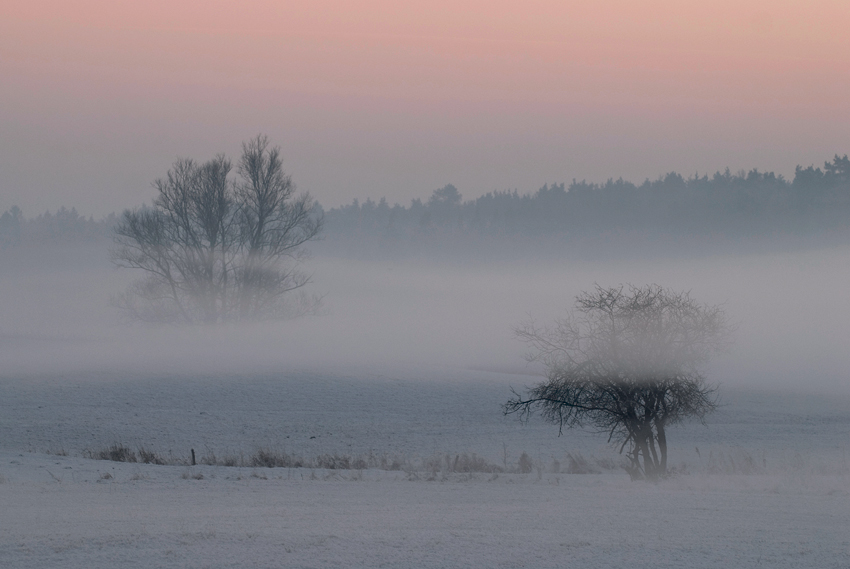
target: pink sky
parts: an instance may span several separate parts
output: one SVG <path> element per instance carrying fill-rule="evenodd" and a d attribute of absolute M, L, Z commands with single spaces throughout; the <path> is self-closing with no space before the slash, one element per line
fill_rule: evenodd
<path fill-rule="evenodd" d="M 850 149 L 850 3 L 843 1 L 729 1 L 465 2 L 313 1 L 309 2 L 119 1 L 58 2 L 5 0 L 0 27 L 0 211 L 18 203 L 29 216 L 64 204 L 97 215 L 139 204 L 153 196 L 150 184 L 179 155 L 205 159 L 220 151 L 237 154 L 241 140 L 263 131 L 282 147 L 295 182 L 328 206 L 381 195 L 404 204 L 451 181 L 468 199 L 495 189 L 534 190 L 545 182 L 618 177 L 640 180 L 674 170 L 684 173 L 757 167 L 791 175 L 794 165 L 817 163 Z"/>

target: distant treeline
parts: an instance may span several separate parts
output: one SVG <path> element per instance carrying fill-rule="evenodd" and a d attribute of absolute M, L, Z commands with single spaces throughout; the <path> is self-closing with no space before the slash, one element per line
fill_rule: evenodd
<path fill-rule="evenodd" d="M 457 188 L 451 184 L 436 190 L 426 201 L 414 199 L 408 207 L 370 199 L 325 211 L 324 242 L 318 247 L 328 253 L 354 257 L 388 257 L 422 254 L 481 255 L 492 258 L 535 252 L 580 256 L 724 252 L 730 249 L 779 248 L 850 243 L 850 158 L 836 156 L 822 167 L 797 167 L 792 181 L 774 173 L 755 170 L 686 177 L 674 172 L 637 184 L 620 179 L 599 184 L 573 180 L 571 184 L 547 184 L 532 194 L 498 190 L 465 202 Z M 19 244 L 70 243 L 110 239 L 117 217 L 114 213 L 95 221 L 65 207 L 27 219 L 19 208 L 13 207 L 0 216 L 0 248 Z"/>
<path fill-rule="evenodd" d="M 836 156 L 822 168 L 797 166 L 792 182 L 771 172 L 724 172 L 686 178 L 674 172 L 641 184 L 611 179 L 602 184 L 574 181 L 570 184 L 547 184 L 534 193 L 496 191 L 466 202 L 453 184 L 436 190 L 426 202 L 414 199 L 409 207 L 369 199 L 326 211 L 326 246 L 329 250 L 346 255 L 406 253 L 437 249 L 450 253 L 460 251 L 527 250 L 528 246 L 581 255 L 612 254 L 632 255 L 639 248 L 648 248 L 647 253 L 685 252 L 695 247 L 707 252 L 739 246 L 778 247 L 850 240 L 850 158 Z"/>
<path fill-rule="evenodd" d="M 117 216 L 113 213 L 97 221 L 90 217 L 81 216 L 74 208 L 68 209 L 62 206 L 54 215 L 48 211 L 33 218 L 26 219 L 20 207 L 14 206 L 0 215 L 0 247 L 7 247 L 21 245 L 61 243 L 76 243 L 92 241 L 111 237 L 112 228 L 117 221 Z"/>

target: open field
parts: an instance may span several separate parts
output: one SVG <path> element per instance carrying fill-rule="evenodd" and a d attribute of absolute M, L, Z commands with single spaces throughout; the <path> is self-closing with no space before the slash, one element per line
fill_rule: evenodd
<path fill-rule="evenodd" d="M 601 474 L 567 474 L 568 453 L 603 462 L 619 459 L 603 435 L 574 431 L 559 438 L 555 428 L 538 420 L 524 426 L 498 412 L 510 385 L 523 385 L 533 378 L 493 372 L 421 368 L 401 374 L 306 372 L 258 376 L 109 377 L 105 376 L 3 378 L 0 424 L 0 565 L 7 567 L 113 567 L 117 565 L 175 567 L 617 567 L 627 563 L 635 567 L 850 567 L 850 472 L 848 452 L 850 409 L 846 398 L 739 390 L 726 393 L 725 406 L 704 425 L 688 424 L 672 431 L 671 459 L 685 473 L 657 484 L 633 483 L 620 468 L 597 469 Z M 314 468 L 267 468 L 188 465 L 190 447 L 199 452 L 248 456 L 261 447 L 300 456 L 388 454 L 401 459 L 400 469 L 333 470 Z M 149 449 L 179 464 L 166 466 L 85 459 L 84 455 L 116 443 Z M 442 458 L 471 452 L 506 470 L 500 473 L 452 472 Z M 517 473 L 517 460 L 526 451 L 536 465 L 530 474 Z"/>
<path fill-rule="evenodd" d="M 850 567 L 850 394 L 847 390 L 847 295 L 834 295 L 835 283 L 843 281 L 850 252 L 831 250 L 817 253 L 615 264 L 496 266 L 414 265 L 317 258 L 315 280 L 327 303 L 321 315 L 296 321 L 198 330 L 121 325 L 106 299 L 126 283 L 126 275 L 109 269 L 104 251 L 56 251 L 4 252 L 0 293 L 0 361 L 0 566 L 5 567 L 393 567 Z M 662 282 L 712 303 L 723 303 L 738 328 L 735 348 L 711 368 L 708 380 L 721 382 L 721 407 L 706 422 L 681 424 L 669 431 L 670 460 L 678 475 L 658 484 L 632 483 L 603 435 L 575 429 L 557 437 L 557 428 L 534 418 L 527 426 L 500 412 L 511 391 L 539 381 L 522 361 L 523 346 L 510 336 L 510 326 L 530 315 L 545 321 L 563 313 L 576 293 L 593 283 Z M 90 460 L 115 445 L 158 456 L 166 465 Z M 259 452 L 288 459 L 304 468 L 253 467 Z M 570 457 L 584 460 L 596 474 L 570 474 Z M 518 467 L 523 452 L 533 464 L 527 474 Z M 214 465 L 190 466 L 191 452 Z"/>
<path fill-rule="evenodd" d="M 625 475 L 556 476 L 552 475 L 456 476 L 430 482 L 404 473 L 316 471 L 110 464 L 64 457 L 0 455 L 5 481 L 0 487 L 3 504 L 0 561 L 5 567 L 113 567 L 117 566 L 210 567 L 618 567 L 626 563 L 635 567 L 848 567 L 850 496 L 847 477 L 827 476 L 804 480 L 783 476 L 688 476 L 655 486 L 631 484 Z"/>

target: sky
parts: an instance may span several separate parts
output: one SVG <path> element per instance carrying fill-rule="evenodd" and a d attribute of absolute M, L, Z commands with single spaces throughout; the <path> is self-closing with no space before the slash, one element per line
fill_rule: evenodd
<path fill-rule="evenodd" d="M 221 152 L 237 157 L 242 141 L 262 132 L 279 145 L 294 181 L 328 208 L 370 196 L 406 205 L 451 182 L 469 199 L 494 190 L 534 191 L 545 183 L 625 177 L 638 182 L 674 170 L 684 174 L 756 168 L 793 176 L 794 166 L 815 164 L 850 151 L 850 2 L 825 0 L 601 1 L 527 0 L 523 2 L 362 0 L 356 1 L 88 1 L 4 0 L 0 17 L 0 212 L 17 204 L 28 217 L 63 205 L 95 217 L 151 201 L 151 181 L 164 175 L 177 156 L 205 160 Z"/>

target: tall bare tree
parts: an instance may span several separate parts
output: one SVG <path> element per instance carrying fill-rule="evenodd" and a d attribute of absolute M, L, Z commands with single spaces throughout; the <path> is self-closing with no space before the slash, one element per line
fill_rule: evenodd
<path fill-rule="evenodd" d="M 240 286 L 240 316 L 255 317 L 268 311 L 283 293 L 301 287 L 309 281 L 308 276 L 296 269 L 304 254 L 302 245 L 317 236 L 321 228 L 322 219 L 313 215 L 313 201 L 307 192 L 297 196 L 290 176 L 284 172 L 279 147 L 270 148 L 266 136 L 259 136 L 243 144 L 243 153 L 237 169 L 242 179 L 236 185 L 236 198 L 240 206 L 238 219 L 243 262 L 237 275 Z M 290 260 L 290 264 L 280 264 L 283 258 Z"/>
<path fill-rule="evenodd" d="M 153 182 L 158 194 L 152 206 L 125 211 L 115 230 L 116 247 L 113 251 L 113 261 L 119 266 L 143 270 L 146 275 L 117 299 L 119 305 L 135 317 L 145 320 L 211 324 L 221 321 L 281 317 L 284 294 L 309 283 L 309 276 L 298 269 L 305 254 L 302 245 L 318 236 L 322 226 L 322 219 L 308 193 L 296 194 L 291 178 L 284 172 L 279 148 L 270 146 L 264 135 L 243 144 L 243 153 L 237 166 L 238 180 L 230 180 L 231 162 L 222 155 L 200 165 L 189 158 L 177 160 L 165 178 Z"/>
<path fill-rule="evenodd" d="M 515 334 L 532 348 L 527 360 L 540 362 L 545 366 L 547 379 L 522 395 L 518 393 L 503 406 L 505 414 L 518 413 L 524 421 L 535 408 L 548 420 L 557 424 L 559 429 L 588 426 L 607 433 L 610 441 L 618 444 L 620 452 L 627 451 L 631 477 L 653 479 L 665 476 L 668 471 L 667 427 L 689 417 L 701 419 L 716 408 L 716 387 L 708 385 L 701 370 L 715 352 L 728 347 L 731 330 L 721 307 L 698 304 L 686 293 L 675 292 L 656 285 L 643 287 L 596 288 L 577 297 L 574 312 L 549 327 L 540 327 L 531 321 L 516 328 Z"/>

